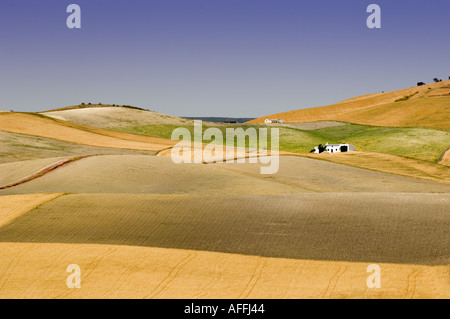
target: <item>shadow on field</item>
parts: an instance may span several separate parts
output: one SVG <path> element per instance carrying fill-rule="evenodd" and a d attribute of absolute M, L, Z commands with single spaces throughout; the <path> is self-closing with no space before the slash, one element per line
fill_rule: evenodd
<path fill-rule="evenodd" d="M 353 193 L 270 195 L 232 195 L 226 196 L 170 195 L 107 194 L 69 195 L 63 196 L 41 206 L 0 229 L 0 242 L 85 243 L 129 245 L 186 249 L 301 259 L 436 265 L 449 263 L 450 195 L 446 194 L 413 194 L 391 193 L 383 194 Z"/>

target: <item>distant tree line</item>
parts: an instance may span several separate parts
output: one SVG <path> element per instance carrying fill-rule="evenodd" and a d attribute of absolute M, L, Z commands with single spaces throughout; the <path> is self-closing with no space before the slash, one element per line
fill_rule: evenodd
<path fill-rule="evenodd" d="M 100 102 L 95 105 L 102 106 L 104 106 L 109 107 L 107 106 L 120 107 L 128 108 L 132 109 L 141 110 L 155 112 L 148 109 L 142 108 L 134 106 L 128 105 L 120 105 L 116 104 L 108 105 L 104 105 Z M 83 102 L 79 105 L 82 107 L 86 107 L 86 103 L 84 102 Z M 87 106 L 91 106 L 94 104 L 90 103 L 87 103 Z"/>
<path fill-rule="evenodd" d="M 442 82 L 444 80 L 435 77 L 434 79 L 433 77 L 433 82 L 438 83 L 438 82 Z M 422 86 L 427 84 L 424 82 L 417 82 L 417 86 Z M 450 76 L 448 78 L 450 81 Z"/>

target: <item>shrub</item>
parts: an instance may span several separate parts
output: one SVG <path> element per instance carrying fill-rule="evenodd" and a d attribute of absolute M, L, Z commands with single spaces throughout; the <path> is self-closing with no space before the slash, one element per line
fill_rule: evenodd
<path fill-rule="evenodd" d="M 405 96 L 396 100 L 394 101 L 396 102 L 409 100 L 408 99 L 415 95 L 419 93 L 417 90 L 415 93 L 408 95 Z"/>

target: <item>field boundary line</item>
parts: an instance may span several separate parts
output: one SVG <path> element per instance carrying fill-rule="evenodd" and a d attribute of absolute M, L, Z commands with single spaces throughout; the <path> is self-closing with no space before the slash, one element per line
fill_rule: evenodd
<path fill-rule="evenodd" d="M 50 172 L 64 165 L 86 158 L 94 156 L 98 156 L 96 155 L 83 155 L 85 156 L 80 156 L 72 157 L 68 159 L 61 160 L 55 163 L 49 165 L 43 168 L 38 171 L 20 179 L 14 182 L 1 186 L 0 185 L 0 190 L 8 189 L 9 188 L 20 185 L 45 175 Z"/>
<path fill-rule="evenodd" d="M 13 207 L 10 211 L 5 214 L 0 213 L 0 229 L 1 229 L 12 222 L 16 219 L 43 205 L 60 197 L 66 195 L 65 193 L 52 193 L 48 194 L 39 194 L 17 195 L 7 195 L 6 197 L 22 196 L 26 196 L 43 197 L 40 201 L 29 203 L 22 204 L 21 206 Z"/>

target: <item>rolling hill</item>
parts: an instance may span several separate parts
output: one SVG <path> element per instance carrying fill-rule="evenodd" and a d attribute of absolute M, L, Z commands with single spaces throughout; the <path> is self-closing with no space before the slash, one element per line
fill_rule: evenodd
<path fill-rule="evenodd" d="M 379 127 L 339 122 L 320 122 L 286 125 L 280 129 L 280 148 L 283 152 L 278 173 L 270 176 L 260 174 L 260 164 L 175 164 L 167 156 L 176 142 L 169 139 L 174 128 L 182 126 L 192 130 L 192 121 L 166 116 L 137 108 L 108 106 L 80 107 L 76 106 L 42 113 L 0 112 L 0 184 L 7 185 L 0 193 L 0 297 L 9 298 L 271 298 L 337 298 L 341 297 L 386 298 L 449 298 L 448 267 L 448 206 L 450 202 L 450 167 L 436 164 L 448 148 L 449 131 L 431 128 Z M 358 145 L 358 152 L 338 154 L 308 154 L 310 148 L 318 143 L 345 141 Z M 383 268 L 383 289 L 371 290 L 366 288 L 367 264 L 376 262 Z M 66 289 L 67 265 L 76 263 L 82 270 L 82 289 Z M 356 103 L 372 97 L 354 98 L 344 103 Z M 52 171 L 47 169 L 61 162 L 65 163 Z M 228 125 L 221 125 L 222 133 Z"/>
<path fill-rule="evenodd" d="M 79 124 L 89 126 L 101 128 L 116 128 L 143 125 L 181 125 L 192 124 L 193 120 L 176 117 L 134 107 L 124 106 L 102 105 L 77 105 L 46 111 L 39 113 L 46 116 Z"/>
<path fill-rule="evenodd" d="M 159 150 L 175 145 L 174 141 L 159 138 L 147 137 L 86 126 L 49 117 L 41 114 L 31 113 L 1 112 L 0 115 L 0 131 L 6 132 L 48 138 L 78 144 L 101 147 L 152 151 Z"/>
<path fill-rule="evenodd" d="M 264 119 L 269 118 L 276 118 L 283 119 L 288 123 L 326 121 L 340 121 L 352 123 L 379 126 L 408 127 L 423 127 L 450 130 L 450 80 L 390 92 L 370 94 L 349 99 L 332 105 L 312 108 L 289 111 L 258 118 L 247 123 L 264 123 Z"/>

